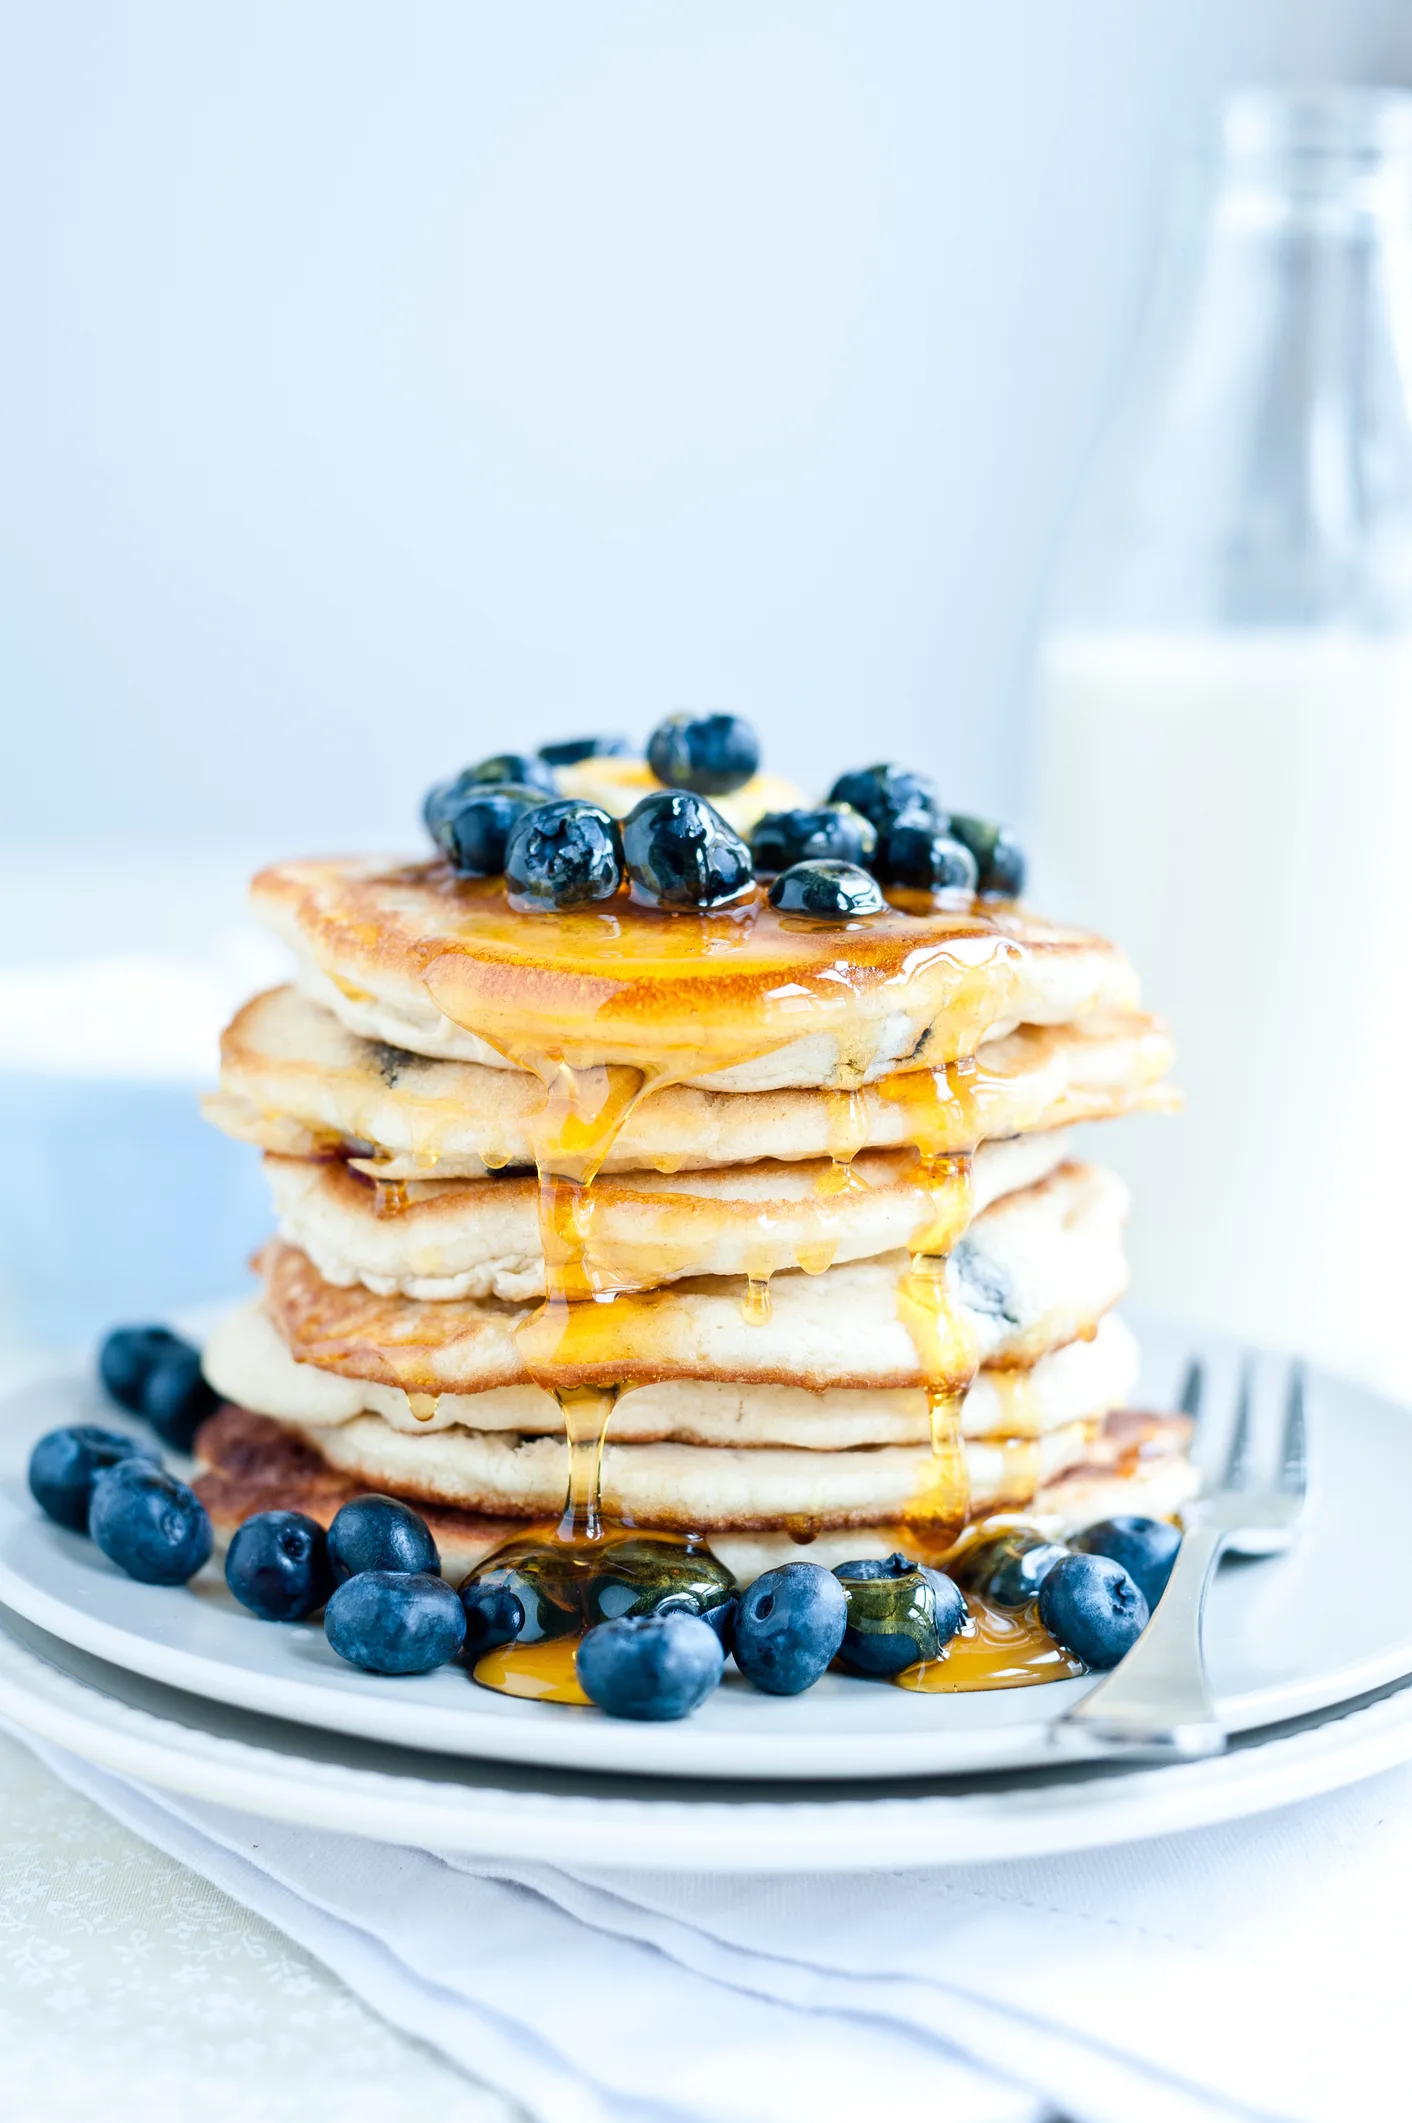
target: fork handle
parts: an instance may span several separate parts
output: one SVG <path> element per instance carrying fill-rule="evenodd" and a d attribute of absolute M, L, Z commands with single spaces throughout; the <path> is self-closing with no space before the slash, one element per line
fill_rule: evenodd
<path fill-rule="evenodd" d="M 1072 1753 L 1120 1752 L 1157 1759 L 1190 1759 L 1220 1753 L 1226 1744 L 1206 1679 L 1202 1643 L 1202 1616 L 1207 1590 L 1228 1535 L 1223 1529 L 1198 1522 L 1186 1531 L 1165 1590 L 1146 1628 L 1121 1663 L 1051 1729 L 1056 1744 Z"/>

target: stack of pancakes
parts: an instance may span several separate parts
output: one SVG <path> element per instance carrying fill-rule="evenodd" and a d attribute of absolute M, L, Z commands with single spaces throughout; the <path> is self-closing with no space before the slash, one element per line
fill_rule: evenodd
<path fill-rule="evenodd" d="M 1068 1530 L 1120 1510 L 1169 1513 L 1191 1492 L 1181 1420 L 1126 1414 L 1137 1351 L 1115 1308 L 1125 1288 L 1123 1185 L 1073 1154 L 1070 1125 L 1165 1103 L 1166 1031 L 1138 1010 L 1133 972 L 1113 946 L 1009 906 L 894 903 L 880 916 L 831 926 L 779 914 L 760 890 L 726 911 L 673 916 L 628 899 L 566 913 L 514 911 L 499 880 L 462 880 L 445 867 L 344 860 L 280 865 L 255 880 L 255 906 L 296 948 L 297 982 L 247 1003 L 227 1031 L 213 1120 L 264 1150 L 279 1229 L 258 1260 L 263 1292 L 216 1330 L 205 1364 L 227 1407 L 202 1432 L 203 1493 L 219 1528 L 276 1502 L 327 1517 L 346 1496 L 369 1487 L 412 1499 L 431 1521 L 452 1572 L 563 1507 L 574 1434 L 612 1522 L 701 1535 L 742 1579 L 796 1553 L 827 1564 L 904 1545 L 940 1555 L 969 1521 L 1007 1511 Z"/>

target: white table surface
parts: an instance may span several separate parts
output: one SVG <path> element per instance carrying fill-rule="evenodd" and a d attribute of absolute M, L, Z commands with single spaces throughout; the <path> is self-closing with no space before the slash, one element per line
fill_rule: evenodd
<path fill-rule="evenodd" d="M 20 1744 L 0 1734 L 0 2041 L 6 2114 L 19 2123 L 142 2123 L 183 2114 L 210 2123 L 309 2123 L 315 2116 L 372 2117 L 387 2123 L 522 2123 L 521 2111 L 425 2047 L 385 2025 L 305 1952 L 201 1878 L 142 1841 L 60 1781 Z"/>

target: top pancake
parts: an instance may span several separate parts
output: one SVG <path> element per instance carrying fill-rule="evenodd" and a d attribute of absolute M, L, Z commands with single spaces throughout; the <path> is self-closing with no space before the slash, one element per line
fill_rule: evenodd
<path fill-rule="evenodd" d="M 562 1063 L 577 1071 L 615 1063 L 639 1072 L 649 1086 L 671 1081 L 728 1092 L 799 1088 L 851 1089 L 898 1073 L 946 1064 L 1021 1024 L 1062 1025 L 1101 1010 L 1132 1010 L 1137 1000 L 1136 976 L 1117 948 L 1085 932 L 1053 926 L 1017 907 L 977 901 L 947 908 L 901 895 L 879 915 L 827 926 L 777 912 L 759 887 L 730 909 L 676 916 L 638 905 L 625 892 L 597 908 L 534 914 L 511 909 L 501 879 L 461 879 L 441 862 L 403 866 L 350 858 L 280 864 L 261 873 L 252 888 L 256 910 L 291 942 L 299 959 L 299 985 L 355 1032 L 429 1057 L 527 1069 L 548 1079 Z"/>

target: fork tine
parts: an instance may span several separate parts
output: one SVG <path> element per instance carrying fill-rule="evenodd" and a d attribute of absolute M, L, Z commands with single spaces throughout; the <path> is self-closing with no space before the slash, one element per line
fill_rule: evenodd
<path fill-rule="evenodd" d="M 1244 1487 L 1249 1456 L 1251 1425 L 1251 1405 L 1253 1385 L 1253 1366 L 1248 1358 L 1242 1365 L 1234 1429 L 1219 1486 L 1225 1490 L 1236 1490 Z"/>
<path fill-rule="evenodd" d="M 1202 1408 L 1205 1380 L 1204 1368 L 1199 1358 L 1193 1358 L 1187 1366 L 1178 1398 L 1178 1410 L 1199 1422 Z"/>
<path fill-rule="evenodd" d="M 1278 1486 L 1284 1493 L 1298 1497 L 1304 1496 L 1307 1485 L 1307 1448 L 1306 1377 L 1303 1364 L 1296 1362 L 1292 1367 L 1286 1405 L 1284 1430 L 1281 1444 Z"/>

